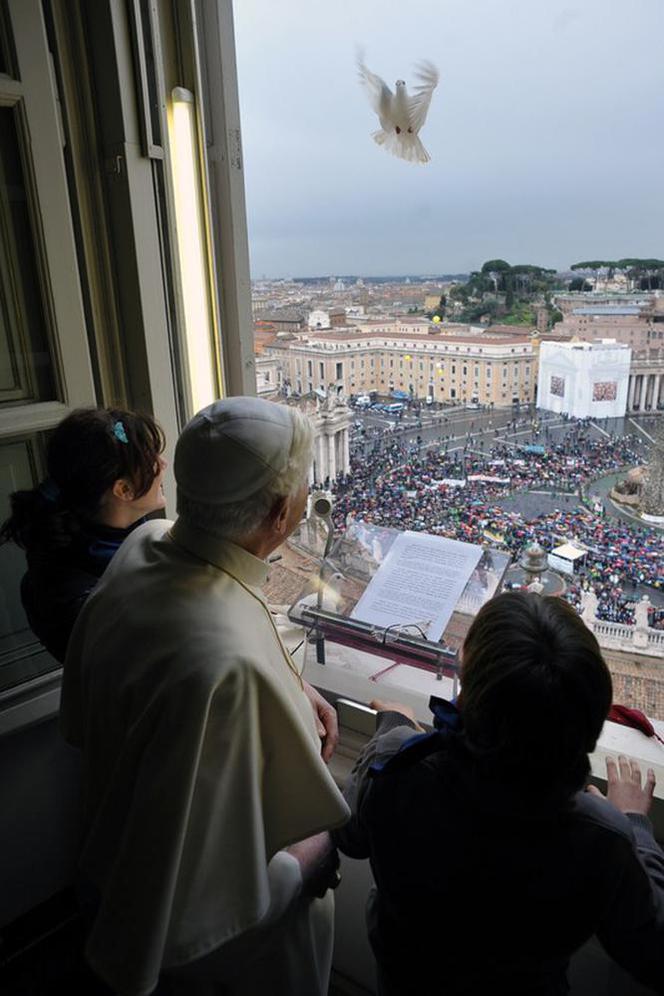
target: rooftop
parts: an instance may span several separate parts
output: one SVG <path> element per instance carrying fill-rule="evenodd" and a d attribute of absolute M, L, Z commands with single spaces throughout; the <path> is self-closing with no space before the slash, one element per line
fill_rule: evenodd
<path fill-rule="evenodd" d="M 464 333 L 423 333 L 412 330 L 404 333 L 396 329 L 379 333 L 385 339 L 395 341 L 401 339 L 413 340 L 423 342 L 449 343 L 451 341 L 462 343 L 481 344 L 510 344 L 523 346 L 523 336 L 513 335 L 494 334 L 488 331 L 482 334 Z M 363 332 L 345 332 L 341 333 L 337 330 L 325 330 L 324 341 L 328 342 L 334 340 L 342 342 L 365 340 L 376 335 L 375 331 L 367 330 Z"/>
<path fill-rule="evenodd" d="M 290 322 L 304 322 L 305 317 L 302 312 L 292 309 L 284 309 L 272 312 L 261 312 L 260 317 L 260 321 L 269 323 Z"/>
<path fill-rule="evenodd" d="M 530 336 L 537 331 L 536 327 L 531 325 L 515 326 L 503 324 L 495 324 L 487 327 L 485 334 L 492 334 L 497 333 L 502 335 L 519 336 Z"/>
<path fill-rule="evenodd" d="M 625 350 L 632 350 L 628 344 L 620 342 L 614 339 L 600 339 L 592 341 L 586 341 L 575 338 L 574 339 L 563 341 L 559 340 L 555 343 L 560 349 L 582 351 Z M 554 342 L 544 341 L 542 347 L 549 346 Z"/>
<path fill-rule="evenodd" d="M 622 305 L 618 306 L 598 306 L 592 307 L 582 307 L 573 309 L 573 315 L 603 316 L 638 316 L 641 312 L 641 308 L 637 306 L 628 306 Z"/>
<path fill-rule="evenodd" d="M 277 335 L 273 326 L 267 326 L 260 328 L 255 328 L 254 333 L 254 353 L 258 355 L 262 354 L 265 348 L 273 343 L 277 339 Z"/>
<path fill-rule="evenodd" d="M 312 578 L 312 572 L 318 571 L 318 562 L 312 557 L 307 555 L 290 543 L 285 543 L 278 550 L 281 559 L 271 562 L 267 580 L 263 588 L 263 592 L 270 605 L 282 607 L 290 606 L 300 595 L 305 585 Z"/>
<path fill-rule="evenodd" d="M 368 326 L 383 326 L 387 324 L 414 325 L 428 325 L 432 324 L 429 319 L 423 316 L 403 316 L 387 315 L 383 318 L 361 320 L 355 319 L 355 325 Z"/>

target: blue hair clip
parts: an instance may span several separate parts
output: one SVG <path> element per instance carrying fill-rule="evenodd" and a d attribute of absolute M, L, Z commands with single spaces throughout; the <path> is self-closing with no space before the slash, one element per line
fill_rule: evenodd
<path fill-rule="evenodd" d="M 124 444 L 128 444 L 129 441 L 126 432 L 124 425 L 122 421 L 116 421 L 113 426 L 113 432 L 117 440 Z"/>

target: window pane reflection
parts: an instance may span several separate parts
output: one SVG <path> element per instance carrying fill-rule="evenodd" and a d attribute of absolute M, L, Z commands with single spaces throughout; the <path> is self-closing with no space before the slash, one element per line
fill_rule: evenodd
<path fill-rule="evenodd" d="M 25 553 L 11 542 L 0 546 L 0 576 L 2 580 L 0 587 L 0 692 L 21 682 L 58 667 L 58 663 L 45 652 L 30 629 L 21 604 L 20 593 L 20 583 L 26 568 Z M 33 488 L 39 477 L 39 441 L 35 437 L 26 440 L 14 441 L 0 445 L 0 521 L 4 521 L 10 513 L 9 495 L 14 491 Z"/>
<path fill-rule="evenodd" d="M 56 396 L 53 362 L 48 343 L 37 265 L 37 255 L 31 224 L 28 193 L 21 161 L 14 109 L 4 106 L 0 111 L 0 404 L 54 400 Z"/>

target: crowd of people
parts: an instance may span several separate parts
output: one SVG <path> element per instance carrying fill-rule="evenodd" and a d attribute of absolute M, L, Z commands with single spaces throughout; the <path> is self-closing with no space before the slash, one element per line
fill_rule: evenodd
<path fill-rule="evenodd" d="M 607 516 L 602 503 L 588 495 L 593 480 L 643 460 L 632 437 L 593 438 L 584 422 L 572 424 L 565 436 L 555 440 L 547 434 L 541 454 L 497 439 L 485 454 L 469 444 L 463 449 L 446 449 L 445 440 L 435 451 L 422 452 L 416 443 L 388 442 L 377 460 L 353 459 L 350 473 L 336 482 L 335 526 L 342 532 L 350 518 L 400 529 L 425 531 L 474 543 L 488 542 L 502 546 L 517 557 L 530 542 L 537 541 L 548 551 L 568 541 L 587 551 L 576 584 L 570 587 L 568 599 L 579 608 L 581 586 L 593 588 L 598 598 L 598 617 L 625 623 L 633 623 L 633 604 L 639 584 L 664 590 L 664 536 L 654 528 L 629 524 L 616 516 Z M 560 498 L 559 507 L 529 516 L 518 508 L 518 501 L 504 502 L 520 493 L 540 491 Z"/>
<path fill-rule="evenodd" d="M 660 608 L 652 607 L 649 611 L 649 627 L 660 630 L 664 630 L 664 608 Z"/>
<path fill-rule="evenodd" d="M 631 626 L 635 625 L 635 602 L 633 597 L 611 582 L 604 584 L 600 582 L 594 582 L 592 587 L 598 599 L 596 613 L 598 618 L 603 620 Z M 564 596 L 577 611 L 581 612 L 583 605 L 584 593 L 591 587 L 591 583 L 583 576 L 567 582 L 567 588 Z"/>

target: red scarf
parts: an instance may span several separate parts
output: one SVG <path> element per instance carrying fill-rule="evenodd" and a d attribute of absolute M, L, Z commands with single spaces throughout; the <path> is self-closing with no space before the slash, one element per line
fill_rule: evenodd
<path fill-rule="evenodd" d="M 607 720 L 623 725 L 637 729 L 649 737 L 655 737 L 660 743 L 664 744 L 664 739 L 657 733 L 649 719 L 640 710 L 613 703 L 608 714 Z"/>

